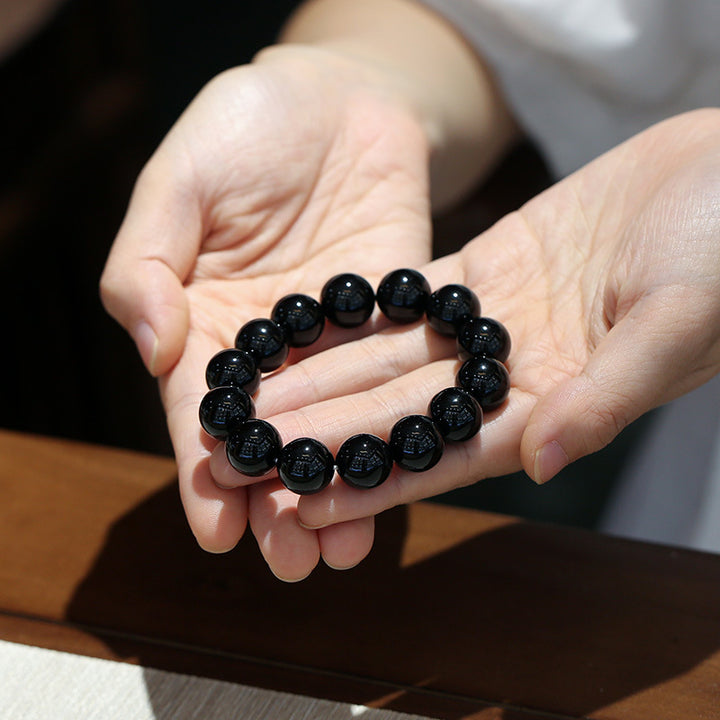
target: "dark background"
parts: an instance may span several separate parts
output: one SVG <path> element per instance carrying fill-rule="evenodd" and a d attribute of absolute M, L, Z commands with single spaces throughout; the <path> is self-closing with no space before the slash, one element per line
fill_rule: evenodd
<path fill-rule="evenodd" d="M 105 315 L 98 298 L 98 279 L 138 172 L 172 123 L 205 82 L 223 69 L 249 61 L 259 49 L 271 43 L 296 2 L 188 2 L 161 0 L 111 0 L 102 4 L 86 0 L 68 0 L 44 28 L 0 65 L 0 295 L 2 327 L 2 382 L 0 386 L 0 426 L 165 454 L 172 454 L 155 383 L 146 373 L 128 336 Z M 518 514 L 541 520 L 590 526 L 595 523 L 628 445 L 640 429 L 637 425 L 610 449 L 575 465 L 547 486 L 538 489 L 523 475 L 488 480 L 440 499 L 447 502 Z M 546 186 L 550 181 L 541 158 L 529 144 L 522 144 L 464 206 L 435 220 L 437 255 L 453 250 Z"/>
<path fill-rule="evenodd" d="M 68 0 L 38 34 L 0 65 L 0 132 L 0 300 L 2 309 L 3 375 L 0 420 L 1 426 L 169 454 L 171 450 L 154 380 L 147 376 L 127 335 L 105 315 L 98 298 L 98 281 L 109 248 L 122 219 L 136 175 L 179 114 L 207 80 L 227 67 L 249 61 L 257 50 L 271 42 L 294 2 L 187 2 L 116 0 L 100 3 L 89 0 Z"/>

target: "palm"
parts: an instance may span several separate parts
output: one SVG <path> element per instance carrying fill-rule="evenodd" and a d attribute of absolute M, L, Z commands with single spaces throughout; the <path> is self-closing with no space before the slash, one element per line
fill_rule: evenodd
<path fill-rule="evenodd" d="M 274 303 L 285 293 L 302 292 L 318 298 L 323 283 L 336 272 L 354 271 L 376 281 L 388 266 L 421 266 L 429 258 L 430 240 L 426 177 L 426 150 L 418 127 L 396 108 L 358 92 L 350 101 L 305 80 L 303 63 L 290 64 L 290 69 L 272 63 L 235 70 L 215 81 L 190 108 L 159 151 L 185 160 L 184 175 L 197 185 L 185 189 L 198 203 L 197 251 L 194 257 L 188 249 L 184 286 L 189 315 L 188 333 L 181 359 L 160 382 L 179 467 L 181 491 L 189 519 L 201 543 L 213 549 L 227 549 L 236 543 L 244 528 L 247 500 L 243 487 L 230 491 L 214 488 L 206 456 L 214 444 L 197 429 L 197 406 L 204 389 L 204 365 L 218 349 L 232 346 L 237 329 L 250 318 L 268 317 Z M 191 134 L 207 117 L 220 118 L 214 142 L 199 144 Z M 255 99 L 250 114 L 244 105 L 223 105 L 231 96 Z M 257 400 L 258 416 L 265 417 L 262 391 Z"/>

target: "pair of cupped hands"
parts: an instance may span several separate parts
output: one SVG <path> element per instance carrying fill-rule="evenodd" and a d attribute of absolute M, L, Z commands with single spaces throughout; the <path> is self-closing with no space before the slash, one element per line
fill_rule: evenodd
<path fill-rule="evenodd" d="M 180 491 L 187 518 L 200 545 L 211 553 L 231 550 L 249 525 L 271 570 L 284 581 L 302 580 L 322 558 L 331 568 L 352 568 L 370 552 L 377 512 L 522 468 L 537 482 L 545 482 L 569 462 L 602 448 L 639 415 L 706 382 L 720 369 L 720 110 L 700 110 L 662 122 L 624 143 L 541 194 L 451 255 L 432 262 L 427 135 L 413 112 L 382 87 L 351 75 L 347 61 L 335 63 L 331 52 L 280 47 L 261 54 L 252 64 L 227 71 L 208 84 L 183 114 L 140 175 L 100 284 L 105 307 L 130 332 L 149 370 L 158 377 L 178 465 Z M 276 477 L 246 478 L 229 467 L 222 445 L 202 432 L 197 418 L 207 361 L 220 349 L 232 346 L 237 329 L 251 318 L 268 317 L 273 304 L 286 293 L 300 292 L 317 298 L 325 281 L 339 272 L 357 272 L 374 286 L 390 269 L 417 268 L 435 289 L 449 283 L 466 284 L 480 296 L 483 314 L 500 320 L 511 333 L 513 348 L 509 361 L 512 389 L 504 406 L 486 415 L 482 431 L 469 442 L 448 445 L 441 461 L 424 474 L 394 470 L 386 483 L 370 491 L 356 490 L 337 480 L 320 494 L 300 497 L 286 490 Z M 263 380 L 256 396 L 257 416 L 272 422 L 285 442 L 301 436 L 317 437 L 333 452 L 352 434 L 369 431 L 385 438 L 396 419 L 425 411 L 431 396 L 454 383 L 458 362 L 454 340 L 436 334 L 423 323 L 395 327 L 377 312 L 365 326 L 350 330 L 327 325 L 320 339 L 307 349 L 292 349 L 287 366 Z"/>

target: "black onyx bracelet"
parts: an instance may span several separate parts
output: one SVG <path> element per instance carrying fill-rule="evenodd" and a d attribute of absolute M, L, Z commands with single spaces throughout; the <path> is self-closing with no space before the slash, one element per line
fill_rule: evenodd
<path fill-rule="evenodd" d="M 245 475 L 259 477 L 276 468 L 283 485 L 297 494 L 311 494 L 326 488 L 337 470 L 339 476 L 352 487 L 366 489 L 379 486 L 389 476 L 393 463 L 406 470 L 420 472 L 432 468 L 440 459 L 446 442 L 466 441 L 476 435 L 482 424 L 483 412 L 500 406 L 509 393 L 509 374 L 504 364 L 512 345 L 506 328 L 498 321 L 480 316 L 480 304 L 475 292 L 464 286 L 451 283 L 431 294 L 428 282 L 418 271 L 402 269 L 386 274 L 375 293 L 367 281 L 355 274 L 341 274 L 330 279 L 322 289 L 320 302 L 304 294 L 286 295 L 275 304 L 270 319 L 255 319 L 245 324 L 236 335 L 235 348 L 221 350 L 210 360 L 205 374 L 209 391 L 200 402 L 199 415 L 202 428 L 213 437 L 225 441 L 227 458 L 233 468 Z M 258 390 L 261 373 L 275 371 L 285 362 L 290 347 L 305 347 L 319 339 L 326 320 L 343 328 L 359 327 L 370 318 L 376 302 L 383 314 L 395 323 L 413 323 L 425 315 L 430 326 L 440 334 L 456 337 L 459 357 L 463 363 L 456 377 L 456 386 L 441 390 L 430 401 L 426 415 L 410 415 L 395 422 L 387 442 L 374 435 L 365 433 L 352 436 L 342 444 L 335 459 L 323 443 L 311 438 L 299 438 L 284 445 L 276 429 L 270 423 L 256 418 L 252 395 Z"/>

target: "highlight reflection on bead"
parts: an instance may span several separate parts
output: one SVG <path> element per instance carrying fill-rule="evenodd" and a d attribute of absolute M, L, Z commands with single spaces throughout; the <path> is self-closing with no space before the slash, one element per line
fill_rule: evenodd
<path fill-rule="evenodd" d="M 340 448 L 336 456 L 336 463 L 339 476 L 350 486 L 363 489 L 367 489 L 377 487 L 385 481 L 391 472 L 393 461 L 390 449 L 387 443 L 373 434 L 361 433 L 347 439 Z"/>
<path fill-rule="evenodd" d="M 435 331 L 447 336 L 455 336 L 461 321 L 480 314 L 480 303 L 476 294 L 470 289 L 465 286 L 457 284 L 450 284 L 443 287 L 431 294 L 428 300 L 426 312 L 429 324 Z"/>
<path fill-rule="evenodd" d="M 241 425 L 229 434 L 226 441 L 226 455 L 231 466 L 241 473 L 253 477 L 261 476 L 267 473 L 275 467 L 281 447 L 281 439 L 276 428 L 266 421 L 259 419 L 251 419 Z"/>
<path fill-rule="evenodd" d="M 375 304 L 375 295 L 371 285 L 363 278 L 350 272 L 334 276 L 327 281 L 321 292 L 321 306 L 328 320 L 335 325 L 346 328 L 358 327 L 367 321 L 372 314 Z"/>
<path fill-rule="evenodd" d="M 411 415 L 401 419 L 392 427 L 389 444 L 394 461 L 403 469 L 415 472 L 420 472 L 430 469 L 440 460 L 444 449 L 444 441 L 439 431 L 430 418 L 420 415 Z"/>
<path fill-rule="evenodd" d="M 457 348 L 459 358 L 464 361 L 472 357 L 491 357 L 503 363 L 508 358 L 511 347 L 511 341 L 509 333 L 503 324 L 491 318 L 479 317 L 473 317 L 462 322 L 459 327 L 457 337 Z"/>
<path fill-rule="evenodd" d="M 254 416 L 255 412 L 254 403 L 248 394 L 240 388 L 229 386 L 222 386 L 210 390 L 204 396 L 199 407 L 199 417 L 201 425 L 205 431 L 213 437 L 220 439 L 226 438 L 231 431 L 245 421 Z"/>
<path fill-rule="evenodd" d="M 428 406 L 428 414 L 431 418 L 446 441 L 458 442 L 467 440 L 476 435 L 482 425 L 483 413 L 478 401 L 468 392 L 461 388 L 453 387 L 442 390 L 433 397 Z"/>
<path fill-rule="evenodd" d="M 508 395 L 510 386 L 508 371 L 502 363 L 492 358 L 481 358 L 471 358 L 462 365 L 457 375 L 457 381 L 458 385 L 472 394 L 484 410 L 493 410 L 502 404 Z"/>
<path fill-rule="evenodd" d="M 325 320 L 324 314 L 320 305 L 317 301 L 306 295 L 295 293 L 283 297 L 274 306 L 271 315 L 271 319 L 282 328 L 287 344 L 292 347 L 305 347 L 316 341 L 322 332 Z"/>
<path fill-rule="evenodd" d="M 288 348 L 282 328 L 271 320 L 262 318 L 249 321 L 241 327 L 236 336 L 235 343 L 236 348 L 247 352 L 251 355 L 262 372 L 270 372 L 280 367 L 286 360 L 288 353 Z"/>
<path fill-rule="evenodd" d="M 398 323 L 410 323 L 419 320 L 425 313 L 428 299 L 430 295 L 430 287 L 428 282 L 422 274 L 412 269 L 399 269 L 387 274 L 381 281 L 377 289 L 376 298 L 379 309 L 392 321 Z"/>
<path fill-rule="evenodd" d="M 277 467 L 279 476 L 285 487 L 298 494 L 310 494 L 318 492 L 326 487 L 330 482 L 334 474 L 334 462 L 332 454 L 321 442 L 312 438 L 300 438 L 289 443 L 282 448 L 279 455 Z"/>
<path fill-rule="evenodd" d="M 244 351 L 232 348 L 219 351 L 209 362 L 206 371 L 206 381 L 208 388 L 231 385 L 241 388 L 251 395 L 257 391 L 260 382 L 261 374 L 252 356 Z"/>

